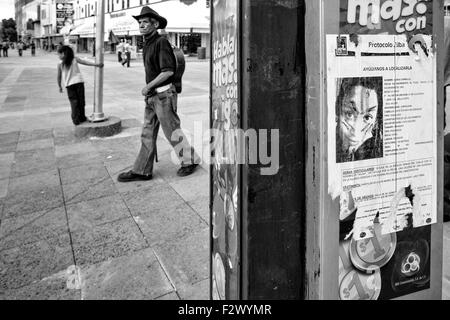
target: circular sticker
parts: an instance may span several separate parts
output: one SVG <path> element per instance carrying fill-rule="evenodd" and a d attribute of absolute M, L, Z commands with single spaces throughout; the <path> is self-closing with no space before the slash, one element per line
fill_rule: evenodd
<path fill-rule="evenodd" d="M 339 296 L 341 300 L 376 300 L 379 298 L 381 290 L 381 275 L 379 270 L 371 275 L 367 274 L 361 273 L 355 270 L 352 270 L 345 275 L 342 280 L 339 287 Z"/>
<path fill-rule="evenodd" d="M 218 253 L 215 255 L 214 264 L 214 275 L 217 288 L 218 296 L 219 294 L 219 299 L 221 300 L 225 299 L 225 287 L 226 281 L 225 268 L 221 257 Z"/>
<path fill-rule="evenodd" d="M 353 264 L 356 268 L 364 272 L 372 273 L 378 270 L 387 264 L 391 259 L 395 252 L 397 241 L 397 237 L 396 233 L 382 235 L 376 232 L 374 237 L 368 239 L 358 240 L 351 239 L 350 250 L 350 257 Z"/>
<path fill-rule="evenodd" d="M 224 208 L 223 210 L 226 215 L 225 219 L 226 219 L 228 227 L 231 231 L 233 231 L 236 223 L 235 220 L 235 213 L 233 204 L 232 199 L 230 195 L 226 194 L 225 196 L 224 203 Z"/>
<path fill-rule="evenodd" d="M 404 258 L 401 264 L 401 273 L 405 276 L 407 277 L 411 277 L 415 275 L 421 271 L 420 265 L 421 261 L 421 259 L 419 255 L 414 252 L 412 252 Z"/>

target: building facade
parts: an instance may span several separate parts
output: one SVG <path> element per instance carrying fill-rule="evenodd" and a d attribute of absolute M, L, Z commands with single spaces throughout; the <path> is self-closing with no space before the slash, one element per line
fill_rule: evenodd
<path fill-rule="evenodd" d="M 180 47 L 186 54 L 195 55 L 199 47 L 206 47 L 207 57 L 209 56 L 210 36 L 210 17 L 209 0 L 105 0 L 105 52 L 116 52 L 115 44 L 109 40 L 111 32 L 120 39 L 131 40 L 134 50 L 133 57 L 137 56 L 142 49 L 143 38 L 140 34 L 137 22 L 132 16 L 139 14 L 143 6 L 149 6 L 167 19 L 168 23 L 166 29 L 162 31 L 173 45 Z M 70 42 L 76 46 L 78 52 L 92 52 L 95 45 L 95 36 L 98 4 L 98 0 L 16 0 L 16 18 L 18 29 L 18 35 L 27 43 L 34 41 L 38 47 L 50 50 L 55 50 L 58 44 L 64 42 L 64 36 L 60 31 L 65 18 L 69 17 L 73 26 L 70 33 Z"/>
<path fill-rule="evenodd" d="M 115 45 L 108 41 L 111 32 L 120 39 L 125 39 L 130 40 L 137 53 L 141 52 L 143 40 L 136 21 L 133 16 L 139 14 L 143 6 L 149 6 L 163 16 L 167 18 L 168 24 L 164 32 L 172 44 L 183 49 L 186 54 L 196 54 L 198 47 L 209 47 L 210 21 L 209 0 L 165 0 L 161 1 L 155 0 L 105 0 L 105 31 L 106 51 L 115 52 Z M 90 52 L 94 46 L 95 40 L 95 36 L 96 16 L 98 8 L 97 0 L 73 0 L 75 28 L 70 35 L 78 36 L 78 52 Z"/>

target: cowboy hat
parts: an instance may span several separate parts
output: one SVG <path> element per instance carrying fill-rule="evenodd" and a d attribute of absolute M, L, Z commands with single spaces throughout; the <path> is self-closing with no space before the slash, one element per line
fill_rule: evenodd
<path fill-rule="evenodd" d="M 167 25 L 167 20 L 163 17 L 161 16 L 155 11 L 149 7 L 148 6 L 142 7 L 141 14 L 137 16 L 133 16 L 138 22 L 140 18 L 148 17 L 156 19 L 159 23 L 159 29 L 165 29 L 165 28 Z"/>

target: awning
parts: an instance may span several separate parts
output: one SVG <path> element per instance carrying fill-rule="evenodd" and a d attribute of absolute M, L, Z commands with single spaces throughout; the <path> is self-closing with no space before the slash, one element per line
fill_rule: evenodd
<path fill-rule="evenodd" d="M 76 27 L 75 28 L 75 29 L 70 32 L 70 35 L 78 35 L 81 37 L 94 37 L 95 32 L 95 28 L 93 23 L 86 22 Z"/>
<path fill-rule="evenodd" d="M 86 22 L 76 27 L 75 28 L 75 29 L 70 32 L 70 35 L 79 35 L 81 39 L 82 38 L 95 38 L 96 34 L 96 29 L 93 22 Z M 105 26 L 104 38 L 106 42 L 107 40 L 108 42 L 109 33 Z"/>
<path fill-rule="evenodd" d="M 166 28 L 166 32 L 174 32 L 187 33 L 191 32 L 200 33 L 210 33 L 210 10 L 205 5 L 204 1 L 198 1 L 191 5 L 187 5 L 179 1 L 168 1 L 152 5 L 152 8 L 168 20 L 168 24 Z"/>

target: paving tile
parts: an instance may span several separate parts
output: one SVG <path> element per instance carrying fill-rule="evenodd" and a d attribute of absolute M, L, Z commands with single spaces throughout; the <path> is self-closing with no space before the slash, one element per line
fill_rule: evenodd
<path fill-rule="evenodd" d="M 69 279 L 66 271 L 64 271 L 27 286 L 16 289 L 8 290 L 4 292 L 0 292 L 0 300 L 81 300 L 81 289 L 71 288 L 68 284 Z"/>
<path fill-rule="evenodd" d="M 49 115 L 45 114 L 41 115 L 35 115 L 29 116 L 25 111 L 23 118 L 22 117 L 21 129 L 30 131 L 33 130 L 40 130 L 47 129 L 52 127 L 51 119 L 50 119 Z"/>
<path fill-rule="evenodd" d="M 209 278 L 209 243 L 209 228 L 206 227 L 201 230 L 186 236 L 158 246 L 154 247 L 157 256 L 177 288 L 186 288 L 206 279 Z"/>
<path fill-rule="evenodd" d="M 66 205 L 68 205 L 76 203 L 118 194 L 118 192 L 110 176 L 102 178 L 83 181 L 80 181 L 73 183 L 63 185 L 64 198 Z"/>
<path fill-rule="evenodd" d="M 157 298 L 154 300 L 169 301 L 175 301 L 180 300 L 176 292 L 172 292 L 170 293 L 165 295 Z"/>
<path fill-rule="evenodd" d="M 68 268 L 69 266 L 74 265 L 72 252 L 70 244 L 70 240 L 68 234 L 63 236 L 40 241 L 5 250 L 0 251 L 0 291 L 4 291 L 12 289 L 17 289 L 41 280 Z"/>
<path fill-rule="evenodd" d="M 105 179 L 110 177 L 109 174 L 104 165 L 100 164 L 90 164 L 92 165 L 87 164 L 87 165 L 75 167 L 61 169 L 60 172 L 62 184 L 65 185 L 77 182 L 93 182 Z"/>
<path fill-rule="evenodd" d="M 151 246 L 171 241 L 200 230 L 206 226 L 206 225 L 190 207 L 184 203 L 174 206 L 170 203 L 164 208 L 149 211 L 145 214 L 140 215 L 136 217 L 136 221 L 144 234 L 146 239 Z"/>
<path fill-rule="evenodd" d="M 187 202 L 199 216 L 209 225 L 210 217 L 210 211 L 209 207 L 210 201 L 209 195 L 207 196 L 203 196 L 196 199 L 192 201 Z"/>
<path fill-rule="evenodd" d="M 145 215 L 168 207 L 174 207 L 183 203 L 183 199 L 171 188 L 165 184 L 156 184 L 144 189 L 136 190 L 124 193 L 122 195 L 133 216 Z"/>
<path fill-rule="evenodd" d="M 0 134 L 6 134 L 17 133 L 18 136 L 22 124 L 23 112 L 16 112 L 14 116 L 8 117 L 2 117 L 1 122 L 2 120 L 2 124 L 0 128 Z M 12 149 L 8 151 L 8 150 L 5 152 L 14 152 L 15 150 L 15 146 L 16 145 L 12 144 Z M 4 147 L 6 147 L 9 145 L 5 145 L 0 148 L 0 152 L 4 152 Z"/>
<path fill-rule="evenodd" d="M 98 152 L 92 151 L 92 152 L 73 154 L 66 155 L 61 157 L 57 157 L 57 160 L 56 160 L 58 168 L 68 168 L 84 166 L 95 165 L 103 165 L 103 159 Z"/>
<path fill-rule="evenodd" d="M 140 250 L 144 248 L 148 247 L 139 229 L 132 218 L 125 219 L 77 231 L 72 233 L 73 246 L 76 259 L 78 265 L 87 265 L 96 263 L 110 259 L 122 256 L 131 252 Z"/>
<path fill-rule="evenodd" d="M 110 260 L 90 266 L 82 268 L 82 283 L 83 299 L 88 300 L 150 300 L 168 294 L 174 290 L 158 262 L 151 249 L 145 249 L 132 254 Z"/>
<path fill-rule="evenodd" d="M 42 140 L 51 139 L 53 138 L 53 134 L 52 129 L 41 129 L 43 130 L 25 131 L 21 131 L 20 134 L 19 139 L 19 143 L 22 142 L 37 140 Z"/>
<path fill-rule="evenodd" d="M 86 140 L 84 139 L 75 137 L 75 129 L 73 125 L 71 126 L 62 127 L 54 128 L 53 130 L 54 142 L 55 146 L 70 146 L 72 144 L 80 143 Z"/>
<path fill-rule="evenodd" d="M 59 207 L 63 205 L 63 200 L 59 177 L 58 173 L 56 171 L 10 179 L 7 197 L 4 200 L 4 207 L 3 218 L 14 217 L 21 215 L 53 208 Z"/>
<path fill-rule="evenodd" d="M 209 186 L 209 182 L 210 176 L 205 172 L 204 174 L 192 177 L 187 178 L 183 178 L 169 182 L 169 184 L 184 200 L 188 202 L 190 201 L 194 201 L 198 199 L 209 195 L 210 191 Z M 199 168 L 199 171 L 203 171 L 203 169 Z"/>
<path fill-rule="evenodd" d="M 95 140 L 91 140 L 92 143 L 97 152 L 104 158 L 113 160 L 133 158 L 135 159 L 139 151 L 140 147 L 140 138 L 136 136 L 131 136 L 133 137 L 117 138 L 103 139 Z"/>
<path fill-rule="evenodd" d="M 0 181 L 0 199 L 2 199 L 6 197 L 7 196 L 7 192 L 9 181 L 9 179 L 3 179 L 1 180 Z"/>
<path fill-rule="evenodd" d="M 70 156 L 79 154 L 96 152 L 96 148 L 95 147 L 92 143 L 88 141 L 84 141 L 70 144 L 71 145 L 56 145 L 56 137 L 55 140 L 55 154 L 57 158 L 62 158 L 66 156 Z"/>
<path fill-rule="evenodd" d="M 56 168 L 56 160 L 53 148 L 47 148 L 45 149 L 41 149 L 25 151 L 16 152 L 15 161 L 13 167 L 13 177 L 18 177 L 44 172 L 50 171 Z"/>
<path fill-rule="evenodd" d="M 179 295 L 182 300 L 190 300 L 201 301 L 210 300 L 210 282 L 209 278 L 199 282 L 191 285 L 181 284 L 178 288 L 177 286 L 177 291 Z"/>
<path fill-rule="evenodd" d="M 13 163 L 15 155 L 14 153 L 7 153 L 1 154 L 0 152 L 0 179 L 5 179 L 10 177 Z"/>
<path fill-rule="evenodd" d="M 143 125 L 142 121 L 138 120 L 134 118 L 129 118 L 131 119 L 122 119 L 122 128 L 131 128 L 142 127 Z"/>
<path fill-rule="evenodd" d="M 0 154 L 5 153 L 11 153 L 16 151 L 16 149 L 19 137 L 19 132 L 17 131 L 18 132 L 0 133 Z M 2 128 L 4 124 L 5 123 L 2 123 Z"/>
<path fill-rule="evenodd" d="M 67 213 L 69 220 L 69 224 L 71 232 L 79 230 L 87 229 L 107 223 L 131 217 L 128 209 L 120 196 L 114 196 L 106 197 L 78 203 L 67 206 Z"/>
<path fill-rule="evenodd" d="M 12 218 L 2 219 L 0 227 L 0 250 L 16 247 L 21 245 L 35 242 L 59 236 L 68 232 L 67 220 L 64 207 L 60 207 L 55 209 L 51 209 Z"/>
<path fill-rule="evenodd" d="M 29 140 L 23 141 L 18 143 L 17 147 L 17 151 L 24 151 L 40 149 L 46 149 L 53 148 L 53 141 L 52 137 L 47 139 L 33 140 Z"/>

